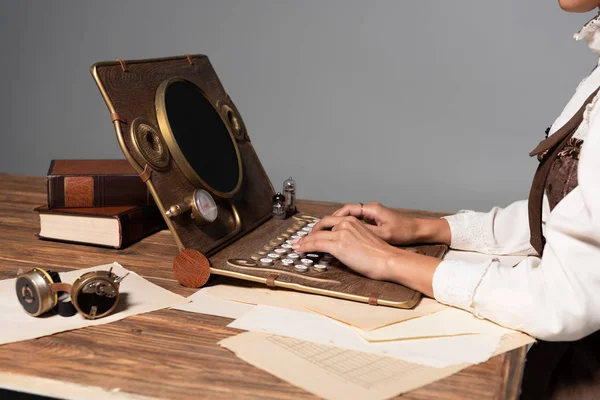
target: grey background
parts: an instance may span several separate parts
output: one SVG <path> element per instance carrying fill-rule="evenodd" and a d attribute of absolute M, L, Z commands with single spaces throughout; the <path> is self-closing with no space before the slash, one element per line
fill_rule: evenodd
<path fill-rule="evenodd" d="M 597 58 L 582 44 L 570 38 L 591 16 L 563 13 L 555 1 L 533 0 L 482 1 L 478 0 L 351 1 L 331 0 L 100 1 L 0 1 L 0 55 L 2 142 L 0 146 L 0 172 L 45 176 L 51 158 L 122 158 L 105 105 L 89 73 L 89 65 L 102 60 L 146 58 L 196 53 L 207 54 L 244 119 L 257 152 L 276 188 L 291 174 L 297 181 L 299 198 L 353 202 L 378 200 L 391 206 L 452 211 L 462 208 L 484 210 L 526 197 L 536 163 L 526 155 L 543 137 L 544 129 L 554 121 L 580 81 L 594 66 Z"/>

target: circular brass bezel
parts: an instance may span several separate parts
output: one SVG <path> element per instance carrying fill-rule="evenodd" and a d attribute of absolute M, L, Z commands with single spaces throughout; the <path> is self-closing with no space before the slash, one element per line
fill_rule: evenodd
<path fill-rule="evenodd" d="M 241 123 L 233 108 L 227 104 L 222 104 L 220 107 L 222 113 L 228 123 L 232 128 L 236 140 L 244 140 L 245 137 Z"/>
<path fill-rule="evenodd" d="M 216 218 L 212 221 L 207 220 L 202 214 L 198 208 L 196 201 L 196 193 L 200 190 L 205 190 L 203 189 L 196 189 L 193 193 L 191 200 L 189 202 L 192 214 L 192 217 L 195 222 L 202 226 L 207 225 L 215 221 L 218 217 L 218 213 Z M 210 192 L 207 192 L 209 195 L 210 196 Z M 213 201 L 214 203 L 214 198 Z"/>
<path fill-rule="evenodd" d="M 181 77 L 171 77 L 160 84 L 156 92 L 155 101 L 156 114 L 160 130 L 165 140 L 173 158 L 188 179 L 197 188 L 203 188 L 213 194 L 222 198 L 231 198 L 236 194 L 240 187 L 242 182 L 243 172 L 241 157 L 235 138 L 229 123 L 224 118 L 222 114 L 216 106 L 201 88 L 193 82 Z M 167 117 L 165 99 L 166 91 L 171 84 L 177 82 L 186 82 L 195 86 L 214 109 L 221 119 L 229 134 L 236 153 L 236 157 L 238 162 L 238 181 L 234 189 L 229 192 L 221 192 L 213 188 L 209 185 L 196 173 L 187 160 L 180 148 L 176 140 Z M 204 151 L 211 151 L 209 149 Z"/>
<path fill-rule="evenodd" d="M 48 272 L 40 268 L 35 268 L 32 270 L 22 274 L 17 277 L 26 279 L 31 282 L 32 286 L 35 287 L 39 300 L 39 310 L 35 313 L 29 315 L 36 317 L 52 309 L 58 302 L 58 297 L 57 293 L 50 290 L 50 285 L 54 283 Z"/>
<path fill-rule="evenodd" d="M 115 309 L 118 304 L 120 295 L 119 288 L 119 284 L 112 279 L 112 273 L 110 277 L 106 271 L 91 271 L 79 276 L 73 283 L 71 293 L 71 299 L 72 303 L 78 312 L 86 319 L 98 319 L 110 314 Z M 78 297 L 85 285 L 93 280 L 104 280 L 115 288 L 117 294 L 115 298 L 115 301 L 111 308 L 102 314 L 98 314 L 93 317 L 82 311 L 78 303 Z"/>
<path fill-rule="evenodd" d="M 131 124 L 130 133 L 133 145 L 136 151 L 142 156 L 144 160 L 154 168 L 158 170 L 163 170 L 168 167 L 170 159 L 170 154 L 164 138 L 161 134 L 159 129 L 156 128 L 147 120 L 138 116 Z M 148 132 L 146 133 L 155 135 L 158 140 L 158 150 L 150 149 L 146 148 L 145 145 L 140 142 L 141 139 L 139 135 L 143 134 L 140 130 L 142 125 L 146 125 Z"/>

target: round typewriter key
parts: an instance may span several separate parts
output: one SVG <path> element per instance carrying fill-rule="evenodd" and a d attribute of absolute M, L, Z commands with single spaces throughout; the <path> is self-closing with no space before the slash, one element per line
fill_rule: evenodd
<path fill-rule="evenodd" d="M 314 221 L 313 223 L 311 223 L 307 224 L 307 227 L 313 228 L 316 224 Z"/>
<path fill-rule="evenodd" d="M 278 238 L 281 237 L 283 239 L 289 239 L 290 237 L 290 235 L 286 233 L 281 234 Z"/>
<path fill-rule="evenodd" d="M 292 249 L 292 245 L 287 243 L 285 243 L 281 245 L 281 248 L 290 250 Z"/>
<path fill-rule="evenodd" d="M 291 234 L 294 234 L 295 233 L 297 229 L 291 228 L 289 228 L 285 231 Z"/>
<path fill-rule="evenodd" d="M 302 236 L 301 237 L 308 235 L 308 232 L 302 231 L 298 232 L 297 231 L 298 236 Z"/>
<path fill-rule="evenodd" d="M 262 255 L 258 254 L 252 254 L 250 258 L 256 261 L 258 261 L 261 257 L 262 259 Z"/>
<path fill-rule="evenodd" d="M 301 256 L 296 253 L 291 253 L 287 255 L 288 258 L 293 259 L 299 259 L 300 257 Z"/>
<path fill-rule="evenodd" d="M 282 260 L 282 263 L 286 265 L 290 265 L 294 264 L 294 260 L 287 258 Z"/>
<path fill-rule="evenodd" d="M 320 264 L 316 264 L 312 267 L 318 272 L 323 272 L 327 270 L 327 265 L 326 265 L 322 263 Z"/>
<path fill-rule="evenodd" d="M 284 241 L 280 240 L 274 239 L 270 241 L 269 244 L 273 246 L 278 246 Z"/>
<path fill-rule="evenodd" d="M 301 272 L 306 272 L 308 269 L 309 268 L 305 265 L 301 264 L 296 264 L 294 267 L 296 271 Z"/>
<path fill-rule="evenodd" d="M 313 259 L 311 260 L 315 260 L 319 259 L 319 255 L 318 254 L 310 253 L 306 255 L 306 258 Z"/>
<path fill-rule="evenodd" d="M 270 258 L 261 258 L 259 261 L 264 265 L 271 265 L 273 264 L 273 260 Z"/>
<path fill-rule="evenodd" d="M 308 265 L 312 265 L 314 262 L 313 260 L 305 258 L 304 258 L 300 260 L 302 264 Z"/>
<path fill-rule="evenodd" d="M 308 227 L 304 227 L 303 226 L 302 231 L 309 232 L 313 229 L 312 228 L 307 226 Z"/>
<path fill-rule="evenodd" d="M 274 252 L 280 255 L 286 254 L 288 251 L 288 249 L 282 248 L 278 248 L 274 250 Z"/>
<path fill-rule="evenodd" d="M 269 258 L 274 259 L 279 259 L 280 257 L 280 255 L 275 253 L 270 253 L 266 256 Z"/>
<path fill-rule="evenodd" d="M 269 245 L 265 245 L 264 248 L 264 250 L 269 251 L 271 251 L 275 249 L 275 246 Z"/>
<path fill-rule="evenodd" d="M 297 240 L 301 238 L 301 236 L 297 235 L 293 235 L 292 234 L 291 239 L 295 240 L 293 239 Z"/>

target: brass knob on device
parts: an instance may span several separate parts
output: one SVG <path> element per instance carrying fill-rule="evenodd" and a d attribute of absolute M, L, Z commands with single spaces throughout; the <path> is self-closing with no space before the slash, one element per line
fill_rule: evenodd
<path fill-rule="evenodd" d="M 169 208 L 166 212 L 166 214 L 169 218 L 173 218 L 178 216 L 184 213 L 190 209 L 190 207 L 184 204 L 182 205 L 174 205 Z"/>
<path fill-rule="evenodd" d="M 191 217 L 197 224 L 204 225 L 214 222 L 218 215 L 218 208 L 212 196 L 206 191 L 202 189 L 198 189 L 193 192 L 193 196 L 185 200 L 183 204 L 177 204 L 172 206 L 166 211 L 166 215 L 170 218 L 175 218 L 191 210 Z"/>

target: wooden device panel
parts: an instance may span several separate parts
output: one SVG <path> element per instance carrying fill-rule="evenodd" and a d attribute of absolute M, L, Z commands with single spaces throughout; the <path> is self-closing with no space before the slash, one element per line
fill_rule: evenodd
<path fill-rule="evenodd" d="M 98 63 L 92 66 L 91 71 L 111 113 L 121 148 L 129 162 L 141 174 L 145 169 L 151 173 L 147 183 L 180 249 L 192 248 L 210 256 L 271 217 L 271 201 L 274 191 L 249 139 L 244 124 L 235 106 L 223 88 L 207 57 L 202 55 L 172 58 Z M 184 203 L 198 187 L 190 180 L 165 143 L 156 103 L 157 91 L 164 82 L 177 77 L 185 79 L 198 86 L 222 118 L 223 122 L 234 139 L 243 165 L 241 186 L 235 195 L 229 198 L 213 196 L 218 205 L 219 217 L 214 223 L 200 227 L 186 215 L 173 219 L 165 215 L 170 206 Z M 136 142 L 133 133 L 139 124 L 139 120 L 153 135 L 157 135 L 166 162 L 152 160 L 153 153 L 146 157 Z M 201 154 L 212 151 L 209 146 L 195 150 Z M 160 158 L 161 154 L 157 152 L 154 158 Z"/>

